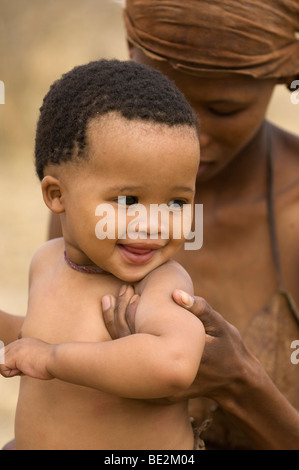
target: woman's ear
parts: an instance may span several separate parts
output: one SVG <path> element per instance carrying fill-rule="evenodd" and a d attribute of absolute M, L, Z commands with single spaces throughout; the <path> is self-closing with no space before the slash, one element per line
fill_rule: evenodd
<path fill-rule="evenodd" d="M 56 178 L 52 176 L 48 175 L 43 178 L 41 183 L 43 198 L 45 203 L 49 209 L 53 212 L 57 214 L 63 213 L 65 210 L 62 195 L 62 189 L 61 182 Z"/>

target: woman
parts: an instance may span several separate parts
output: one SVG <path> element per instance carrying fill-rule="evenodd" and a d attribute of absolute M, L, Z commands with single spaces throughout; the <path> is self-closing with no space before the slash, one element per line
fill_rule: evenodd
<path fill-rule="evenodd" d="M 159 69 L 176 82 L 199 115 L 201 122 L 201 162 L 198 173 L 196 202 L 204 205 L 204 244 L 199 251 L 181 251 L 176 258 L 192 276 L 196 297 L 192 299 L 174 289 L 173 299 L 188 308 L 203 321 L 206 331 L 206 346 L 198 376 L 190 391 L 190 413 L 198 425 L 206 428 L 202 435 L 208 449 L 299 449 L 299 417 L 298 368 L 290 361 L 292 340 L 299 339 L 299 321 L 298 316 L 299 294 L 297 287 L 299 264 L 298 234 L 299 162 L 298 155 L 299 139 L 265 121 L 265 116 L 274 86 L 280 82 L 289 86 L 299 75 L 299 44 L 295 34 L 299 29 L 299 8 L 297 0 L 248 0 L 241 2 L 233 0 L 127 0 L 124 15 L 131 58 Z M 113 337 L 134 333 L 134 309 L 138 300 L 128 288 L 126 294 L 117 300 L 110 296 L 110 306 L 105 312 L 107 327 Z M 50 232 L 52 237 L 60 235 L 57 227 Z M 7 315 L 0 318 L 5 327 Z"/>
<path fill-rule="evenodd" d="M 298 368 L 290 361 L 292 340 L 299 338 L 299 293 L 297 287 L 299 263 L 298 235 L 299 163 L 299 138 L 284 131 L 267 122 L 265 116 L 274 86 L 279 83 L 290 85 L 299 75 L 299 43 L 295 36 L 299 29 L 299 2 L 274 0 L 267 2 L 252 0 L 241 3 L 235 0 L 184 0 L 127 0 L 124 16 L 131 58 L 161 70 L 178 85 L 199 115 L 201 122 L 201 160 L 197 182 L 197 202 L 204 205 L 204 244 L 199 251 L 181 251 L 176 258 L 191 274 L 197 296 L 191 310 L 200 317 L 206 327 L 207 341 L 204 359 L 195 384 L 190 392 L 190 412 L 197 424 L 205 422 L 207 429 L 202 435 L 208 448 L 272 448 L 276 449 L 299 448 L 299 407 Z M 129 332 L 125 327 L 124 316 L 130 297 L 119 301 L 115 316 L 113 298 L 106 315 L 111 334 L 115 337 Z M 127 312 L 130 329 L 134 331 L 134 301 Z M 176 302 L 182 302 L 180 293 L 174 292 Z M 214 311 L 202 298 L 214 307 Z"/>

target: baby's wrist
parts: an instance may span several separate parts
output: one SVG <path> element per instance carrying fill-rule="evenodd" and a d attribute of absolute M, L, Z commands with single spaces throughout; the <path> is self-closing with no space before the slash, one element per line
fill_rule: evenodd
<path fill-rule="evenodd" d="M 52 344 L 50 345 L 49 346 L 49 350 L 46 361 L 46 369 L 49 375 L 51 375 L 54 379 L 55 377 L 55 366 L 57 353 L 57 349 L 58 345 Z"/>

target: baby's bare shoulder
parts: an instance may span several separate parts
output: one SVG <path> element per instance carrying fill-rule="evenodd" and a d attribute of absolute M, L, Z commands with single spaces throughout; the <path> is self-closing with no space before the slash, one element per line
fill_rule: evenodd
<path fill-rule="evenodd" d="M 30 272 L 37 270 L 41 267 L 45 268 L 45 263 L 49 263 L 49 266 L 53 264 L 57 258 L 63 256 L 64 246 L 64 242 L 63 238 L 58 238 L 46 242 L 39 247 L 34 254 L 31 261 L 30 268 Z"/>
<path fill-rule="evenodd" d="M 193 284 L 190 276 L 183 266 L 174 260 L 170 260 L 165 263 L 151 271 L 146 277 L 134 285 L 136 293 L 141 293 L 147 287 L 151 287 L 157 285 L 162 289 L 163 287 L 172 291 L 177 288 L 189 291 L 192 295 L 193 291 Z"/>

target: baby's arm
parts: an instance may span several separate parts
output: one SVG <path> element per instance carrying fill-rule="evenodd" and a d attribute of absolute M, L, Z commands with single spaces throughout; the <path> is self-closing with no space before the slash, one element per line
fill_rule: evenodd
<path fill-rule="evenodd" d="M 173 284 L 192 293 L 192 286 L 189 276 L 178 264 L 170 261 L 149 275 L 137 287 L 137 291 L 141 296 L 136 316 L 136 334 L 115 340 L 99 343 L 66 343 L 58 345 L 52 345 L 27 338 L 9 346 L 6 352 L 6 365 L 2 367 L 2 375 L 9 376 L 20 372 L 41 379 L 57 378 L 67 382 L 94 388 L 128 398 L 157 398 L 171 395 L 189 387 L 196 375 L 204 345 L 205 334 L 201 322 L 189 312 L 174 303 L 171 296 Z"/>

